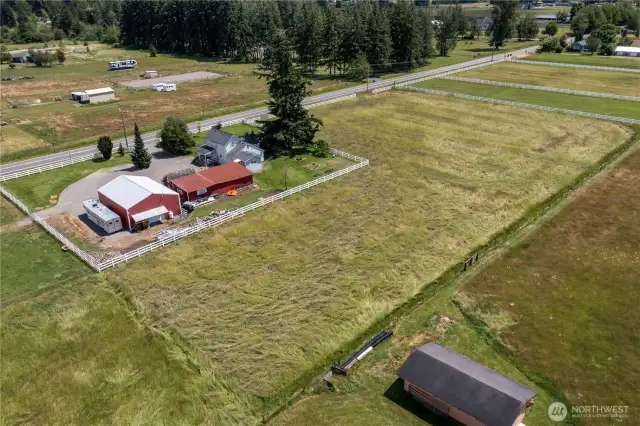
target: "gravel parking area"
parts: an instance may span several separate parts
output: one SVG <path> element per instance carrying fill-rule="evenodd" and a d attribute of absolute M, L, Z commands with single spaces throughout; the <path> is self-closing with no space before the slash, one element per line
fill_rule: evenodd
<path fill-rule="evenodd" d="M 209 72 L 204 72 L 193 72 L 149 79 L 134 80 L 124 83 L 125 86 L 132 89 L 144 89 L 152 87 L 153 84 L 160 83 L 175 83 L 219 78 L 225 76 L 221 74 Z"/>

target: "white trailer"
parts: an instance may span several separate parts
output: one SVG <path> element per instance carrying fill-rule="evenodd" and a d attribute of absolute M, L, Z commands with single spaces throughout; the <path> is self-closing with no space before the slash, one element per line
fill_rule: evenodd
<path fill-rule="evenodd" d="M 137 64 L 137 61 L 132 59 L 128 59 L 130 60 L 124 60 L 109 62 L 109 70 L 113 70 L 128 69 L 134 68 Z"/>
<path fill-rule="evenodd" d="M 91 221 L 110 234 L 117 232 L 123 229 L 121 218 L 114 212 L 99 202 L 99 200 L 94 199 L 90 200 L 83 201 L 83 207 L 86 212 L 88 217 Z"/>
<path fill-rule="evenodd" d="M 170 83 L 156 83 L 151 85 L 153 90 L 167 92 L 172 91 L 176 91 L 177 89 L 176 84 Z"/>

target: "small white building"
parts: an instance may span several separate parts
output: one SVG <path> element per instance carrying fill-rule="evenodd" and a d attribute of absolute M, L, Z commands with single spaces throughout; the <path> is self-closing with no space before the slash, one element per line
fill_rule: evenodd
<path fill-rule="evenodd" d="M 80 102 L 85 104 L 87 103 L 92 104 L 111 101 L 115 100 L 115 91 L 110 87 L 104 87 L 106 88 L 93 89 L 82 92 L 72 92 L 71 96 L 72 100 Z"/>
<path fill-rule="evenodd" d="M 156 71 L 148 70 L 150 71 L 145 71 L 144 78 L 157 78 L 158 76 L 158 72 Z"/>
<path fill-rule="evenodd" d="M 83 206 L 88 218 L 94 223 L 110 234 L 117 232 L 123 229 L 121 218 L 114 212 L 105 206 L 96 199 L 91 200 L 87 200 L 83 202 Z"/>
<path fill-rule="evenodd" d="M 626 46 L 618 46 L 615 50 L 615 55 L 618 56 L 636 57 L 640 57 L 640 47 Z"/>
<path fill-rule="evenodd" d="M 152 90 L 167 92 L 171 91 L 175 91 L 178 89 L 177 88 L 176 84 L 172 83 L 156 83 L 152 84 Z"/>

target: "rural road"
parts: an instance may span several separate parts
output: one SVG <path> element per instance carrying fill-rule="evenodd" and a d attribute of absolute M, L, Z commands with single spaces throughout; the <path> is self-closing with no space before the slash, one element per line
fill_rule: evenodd
<path fill-rule="evenodd" d="M 312 96 L 303 101 L 304 105 L 314 104 L 376 89 L 392 86 L 396 83 L 400 83 L 445 72 L 457 70 L 480 64 L 492 62 L 492 58 L 488 56 L 456 64 L 415 73 L 408 74 L 394 79 L 379 80 L 375 82 Z M 96 153 L 98 152 L 95 146 L 88 146 L 29 159 L 0 165 L 0 175 L 4 175 L 50 164 Z M 228 115 L 217 117 L 189 124 L 189 130 L 196 131 L 199 122 L 203 129 L 216 124 L 237 120 L 245 120 L 259 117 L 268 114 L 268 107 L 263 107 Z M 494 60 L 503 58 L 509 54 L 516 56 L 536 49 L 536 46 L 503 53 L 495 55 Z M 157 142 L 156 132 L 141 135 L 146 145 L 153 145 Z M 112 141 L 116 147 L 121 143 L 125 145 L 124 138 Z M 128 134 L 129 145 L 132 149 L 133 137 Z"/>

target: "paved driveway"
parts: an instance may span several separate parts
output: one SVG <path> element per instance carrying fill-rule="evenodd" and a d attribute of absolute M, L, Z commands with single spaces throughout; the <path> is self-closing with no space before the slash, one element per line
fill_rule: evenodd
<path fill-rule="evenodd" d="M 89 199 L 97 198 L 97 189 L 120 175 L 135 175 L 148 177 L 158 182 L 168 173 L 177 171 L 191 167 L 199 169 L 191 163 L 193 156 L 171 157 L 167 157 L 162 151 L 153 153 L 153 158 L 150 169 L 140 170 L 129 164 L 122 165 L 111 168 L 98 171 L 72 184 L 62 191 L 59 197 L 58 203 L 54 207 L 38 212 L 39 215 L 46 217 L 62 213 L 67 213 L 78 216 L 84 213 L 82 202 Z"/>

